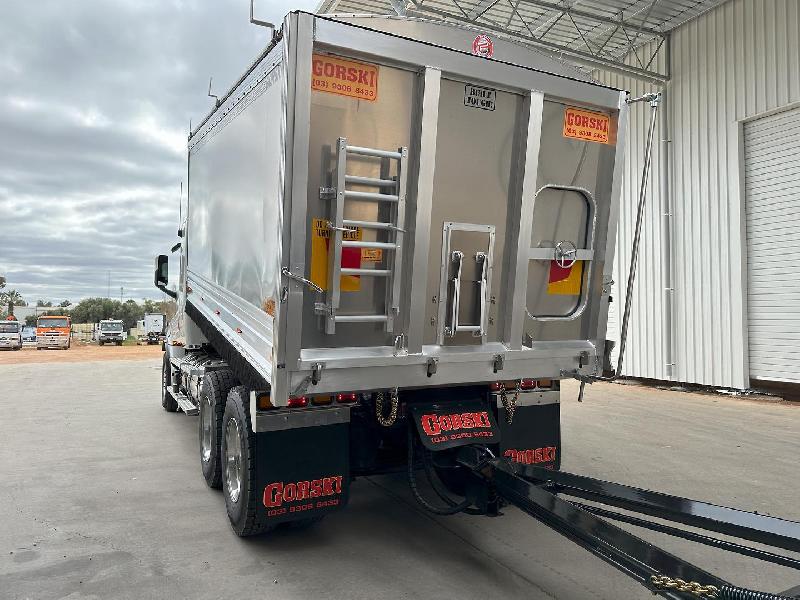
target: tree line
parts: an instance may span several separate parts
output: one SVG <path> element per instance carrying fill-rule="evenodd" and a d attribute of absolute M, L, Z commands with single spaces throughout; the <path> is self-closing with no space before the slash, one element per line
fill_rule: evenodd
<path fill-rule="evenodd" d="M 137 302 L 132 299 L 123 301 L 106 298 L 86 298 L 73 307 L 68 299 L 55 306 L 51 301 L 37 300 L 36 307 L 53 309 L 40 312 L 38 316 L 57 315 L 66 315 L 71 317 L 73 323 L 95 323 L 105 319 L 123 320 L 125 330 L 133 329 L 139 320 L 143 319 L 146 313 L 166 313 L 168 320 L 174 315 L 176 307 L 174 300 L 157 301 L 146 299 L 141 302 Z M 18 290 L 5 290 L 5 279 L 0 276 L 0 319 L 4 319 L 9 314 L 13 314 L 13 306 L 29 306 Z M 35 325 L 37 316 L 33 315 L 26 317 L 26 325 Z"/>

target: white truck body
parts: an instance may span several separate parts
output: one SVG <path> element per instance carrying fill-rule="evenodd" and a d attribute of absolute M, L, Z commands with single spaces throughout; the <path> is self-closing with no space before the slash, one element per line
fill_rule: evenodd
<path fill-rule="evenodd" d="M 124 322 L 120 320 L 107 319 L 109 320 L 101 320 L 97 325 L 97 329 L 96 334 L 99 345 L 112 344 L 121 345 L 125 339 Z"/>
<path fill-rule="evenodd" d="M 7 349 L 18 350 L 22 348 L 22 325 L 17 321 L 5 320 L 0 322 L 0 349 Z"/>

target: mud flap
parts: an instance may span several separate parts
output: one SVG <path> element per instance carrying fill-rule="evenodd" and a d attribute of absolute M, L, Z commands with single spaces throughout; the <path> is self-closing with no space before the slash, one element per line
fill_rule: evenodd
<path fill-rule="evenodd" d="M 492 410 L 490 410 L 485 400 L 472 400 L 452 402 L 414 404 L 410 408 L 421 440 L 426 449 L 436 451 L 472 444 L 492 445 L 499 441 L 499 429 Z"/>
<path fill-rule="evenodd" d="M 255 488 L 260 495 L 259 508 L 259 518 L 262 522 L 272 524 L 322 516 L 347 504 L 349 493 L 349 422 L 318 426 L 295 428 L 260 433 L 256 435 Z"/>
<path fill-rule="evenodd" d="M 558 470 L 560 466 L 560 405 L 558 401 L 558 391 L 554 392 L 532 392 L 520 394 L 511 425 L 507 423 L 505 411 L 498 397 L 498 419 L 500 430 L 500 454 L 515 463 L 529 465 L 533 464 L 546 469 Z"/>

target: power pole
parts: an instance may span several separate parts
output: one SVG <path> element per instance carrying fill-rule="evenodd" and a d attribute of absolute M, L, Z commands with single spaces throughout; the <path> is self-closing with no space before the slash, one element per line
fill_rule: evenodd
<path fill-rule="evenodd" d="M 121 285 L 120 290 L 120 302 L 124 301 L 123 300 L 124 289 Z"/>
<path fill-rule="evenodd" d="M 107 299 L 110 299 L 110 286 L 111 276 L 111 272 L 110 269 L 107 273 Z"/>

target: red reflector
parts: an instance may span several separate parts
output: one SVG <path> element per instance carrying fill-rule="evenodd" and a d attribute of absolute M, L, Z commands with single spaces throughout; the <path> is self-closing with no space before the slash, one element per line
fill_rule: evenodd
<path fill-rule="evenodd" d="M 336 398 L 337 402 L 343 403 L 347 403 L 354 402 L 358 399 L 356 393 L 337 393 Z"/>
<path fill-rule="evenodd" d="M 535 388 L 537 383 L 536 380 L 532 379 L 522 379 L 520 383 L 520 388 L 523 389 L 531 389 Z"/>
<path fill-rule="evenodd" d="M 490 387 L 491 391 L 499 391 L 501 387 L 501 386 L 500 382 L 494 382 L 490 384 Z"/>
<path fill-rule="evenodd" d="M 308 406 L 308 399 L 304 396 L 299 397 L 293 397 L 288 399 L 287 404 L 288 408 L 302 408 Z"/>

